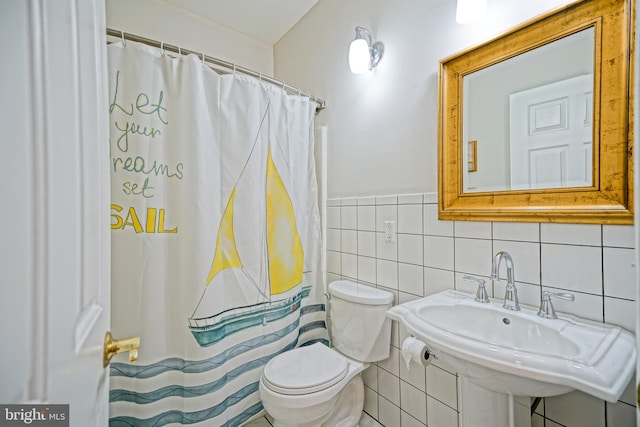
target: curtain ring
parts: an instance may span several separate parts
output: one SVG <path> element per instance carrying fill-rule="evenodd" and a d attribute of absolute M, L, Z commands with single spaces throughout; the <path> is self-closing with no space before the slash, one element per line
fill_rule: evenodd
<path fill-rule="evenodd" d="M 126 43 L 124 31 L 121 31 L 121 38 L 124 46 L 125 44 L 126 46 Z"/>
<path fill-rule="evenodd" d="M 159 43 L 162 45 L 160 47 L 161 51 L 161 55 L 163 56 L 165 55 L 164 46 L 164 42 Z"/>
<path fill-rule="evenodd" d="M 236 65 L 234 62 L 233 67 L 233 75 L 237 74 L 236 73 Z"/>
<path fill-rule="evenodd" d="M 206 66 L 205 55 L 206 54 L 202 53 L 202 65 L 205 66 Z"/>
<path fill-rule="evenodd" d="M 262 73 L 259 73 L 259 81 L 262 82 Z"/>
<path fill-rule="evenodd" d="M 298 96 L 301 96 L 302 91 L 300 87 L 298 91 Z"/>
<path fill-rule="evenodd" d="M 182 58 L 181 47 L 178 46 L 178 53 L 180 57 L 181 58 Z"/>
<path fill-rule="evenodd" d="M 286 84 L 283 80 L 282 85 L 282 90 L 285 91 L 287 90 L 285 88 Z"/>

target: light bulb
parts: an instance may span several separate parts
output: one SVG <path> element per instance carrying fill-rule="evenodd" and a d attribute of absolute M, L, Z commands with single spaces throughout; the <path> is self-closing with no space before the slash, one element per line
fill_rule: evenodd
<path fill-rule="evenodd" d="M 363 39 L 355 39 L 351 44 L 349 50 L 349 64 L 351 72 L 355 74 L 363 74 L 369 70 L 371 59 L 368 42 Z"/>
<path fill-rule="evenodd" d="M 456 22 L 461 24 L 465 24 L 474 22 L 480 19 L 485 16 L 486 12 L 487 4 L 487 0 L 457 0 L 456 18 Z"/>

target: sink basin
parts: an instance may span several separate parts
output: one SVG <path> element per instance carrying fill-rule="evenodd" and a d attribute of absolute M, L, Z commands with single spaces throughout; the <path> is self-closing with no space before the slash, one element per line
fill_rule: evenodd
<path fill-rule="evenodd" d="M 622 328 L 562 314 L 560 319 L 547 319 L 537 316 L 537 310 L 523 305 L 521 311 L 504 310 L 501 300 L 483 304 L 475 301 L 475 295 L 449 290 L 395 306 L 387 311 L 387 317 L 398 321 L 415 337 L 425 342 L 436 359 L 483 388 L 507 395 L 545 397 L 579 390 L 610 402 L 617 401 L 635 371 L 636 357 L 635 336 Z"/>

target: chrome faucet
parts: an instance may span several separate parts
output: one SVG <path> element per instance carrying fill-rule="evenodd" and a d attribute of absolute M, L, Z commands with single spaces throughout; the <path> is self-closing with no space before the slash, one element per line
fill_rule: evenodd
<path fill-rule="evenodd" d="M 499 251 L 493 258 L 491 273 L 491 280 L 499 280 L 499 270 L 502 259 L 504 258 L 507 269 L 507 282 L 503 306 L 505 309 L 519 311 L 520 309 L 517 291 L 514 281 L 514 267 L 512 258 L 506 251 Z"/>
<path fill-rule="evenodd" d="M 556 313 L 551 298 L 554 297 L 569 301 L 575 301 L 575 295 L 570 293 L 554 293 L 546 290 L 542 292 L 541 299 L 541 304 L 537 315 L 541 317 L 553 319 L 559 319 Z"/>
<path fill-rule="evenodd" d="M 486 280 L 467 275 L 463 275 L 463 280 L 473 282 L 477 284 L 478 286 L 476 293 L 475 301 L 482 303 L 491 303 L 485 285 L 485 281 Z"/>

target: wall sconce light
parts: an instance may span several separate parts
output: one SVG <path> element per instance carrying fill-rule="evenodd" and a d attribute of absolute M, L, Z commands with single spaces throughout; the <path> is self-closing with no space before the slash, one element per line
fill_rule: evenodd
<path fill-rule="evenodd" d="M 384 47 L 383 43 L 378 41 L 372 44 L 372 38 L 369 30 L 359 26 L 355 26 L 356 36 L 351 43 L 349 50 L 349 64 L 351 72 L 355 74 L 362 74 L 372 69 L 377 66 L 384 52 Z"/>
<path fill-rule="evenodd" d="M 456 22 L 460 24 L 465 24 L 474 22 L 480 19 L 485 16 L 487 7 L 487 0 L 457 0 L 456 18 Z"/>

